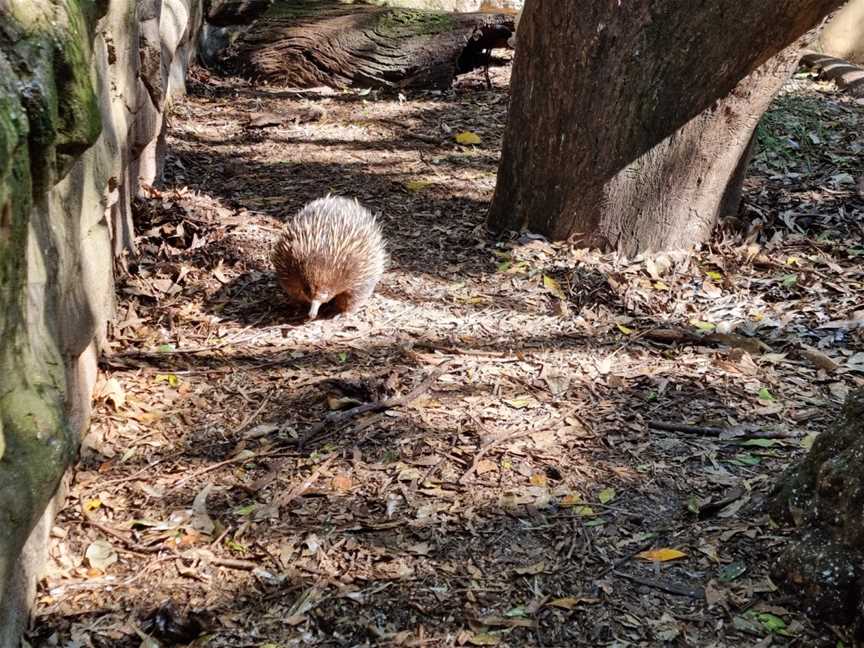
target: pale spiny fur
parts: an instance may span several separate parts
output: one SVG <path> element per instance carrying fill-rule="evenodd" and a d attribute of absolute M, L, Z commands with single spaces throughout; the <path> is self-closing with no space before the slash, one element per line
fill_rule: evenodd
<path fill-rule="evenodd" d="M 339 312 L 353 312 L 365 304 L 386 268 L 388 257 L 381 231 L 373 215 L 355 200 L 330 195 L 309 203 L 287 224 L 271 255 L 280 285 L 292 301 L 309 305 L 309 317 L 317 317 L 319 306 L 332 301 Z"/>

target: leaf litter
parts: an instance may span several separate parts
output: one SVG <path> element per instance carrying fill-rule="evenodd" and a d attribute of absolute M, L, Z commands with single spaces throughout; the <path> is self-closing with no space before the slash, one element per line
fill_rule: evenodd
<path fill-rule="evenodd" d="M 864 106 L 805 74 L 792 79 L 758 130 L 760 148 L 746 181 L 744 206 L 698 254 L 623 259 L 526 234 L 495 241 L 484 230 L 506 116 L 509 68 L 495 68 L 492 91 L 474 74 L 451 91 L 407 93 L 400 99 L 373 92 L 294 91 L 287 93 L 193 71 L 189 96 L 175 105 L 164 184 L 136 204 L 139 255 L 127 257 L 118 275 L 118 310 L 97 391 L 93 420 L 68 498 L 52 533 L 50 570 L 40 587 L 31 645 L 145 646 L 434 645 L 578 646 L 662 644 L 760 646 L 792 639 L 800 645 L 836 645 L 837 636 L 808 617 L 768 579 L 769 566 L 789 531 L 771 526 L 763 506 L 773 482 L 832 420 L 847 392 L 864 381 L 863 203 L 854 183 L 860 176 Z M 347 318 L 308 323 L 280 297 L 266 257 L 283 221 L 309 200 L 330 192 L 354 195 L 381 216 L 394 262 L 365 311 Z M 305 114 L 313 109 L 327 120 L 261 120 L 260 115 Z"/>

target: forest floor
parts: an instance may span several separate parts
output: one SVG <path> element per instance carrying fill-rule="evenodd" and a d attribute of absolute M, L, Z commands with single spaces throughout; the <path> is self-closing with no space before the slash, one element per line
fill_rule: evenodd
<path fill-rule="evenodd" d="M 856 183 L 864 170 L 864 106 L 803 74 L 790 83 L 760 128 L 760 152 L 751 169 L 741 217 L 720 226 L 712 243 L 696 256 L 626 260 L 525 235 L 496 240 L 487 234 L 484 218 L 493 191 L 508 100 L 509 66 L 493 69 L 494 88 L 487 91 L 480 74 L 463 77 L 453 91 L 385 94 L 258 88 L 198 71 L 172 117 L 165 185 L 138 205 L 139 254 L 119 279 L 119 306 L 92 424 L 68 499 L 53 531 L 51 572 L 40 588 L 32 646 L 159 646 L 188 642 L 202 646 L 835 646 L 843 631 L 818 626 L 770 579 L 771 565 L 790 533 L 770 523 L 764 504 L 777 478 L 834 419 L 848 390 L 864 383 L 864 200 Z M 367 308 L 348 318 L 304 323 L 284 304 L 267 257 L 281 224 L 306 202 L 329 192 L 354 196 L 381 215 L 394 263 Z M 346 407 L 406 395 L 391 409 L 321 423 Z M 461 133 L 474 133 L 480 142 L 460 145 Z"/>

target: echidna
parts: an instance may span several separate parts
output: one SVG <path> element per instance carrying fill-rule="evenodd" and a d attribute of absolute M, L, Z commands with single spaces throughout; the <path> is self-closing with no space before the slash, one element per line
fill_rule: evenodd
<path fill-rule="evenodd" d="M 316 318 L 322 305 L 331 304 L 338 313 L 351 313 L 362 307 L 372 294 L 388 263 L 388 257 L 381 231 L 373 215 L 355 200 L 330 195 L 307 204 L 286 226 L 272 253 L 271 258 L 280 285 L 291 300 L 309 306 L 309 318 Z"/>

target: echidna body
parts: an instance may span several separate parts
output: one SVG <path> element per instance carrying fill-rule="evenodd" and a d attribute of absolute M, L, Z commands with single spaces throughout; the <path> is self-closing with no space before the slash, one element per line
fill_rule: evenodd
<path fill-rule="evenodd" d="M 367 302 L 387 266 L 388 256 L 380 228 L 371 212 L 355 201 L 334 195 L 311 201 L 287 224 L 271 255 L 279 284 L 292 301 L 309 305 L 309 318 L 316 318 L 322 305 L 332 303 L 338 313 L 353 313 Z"/>

